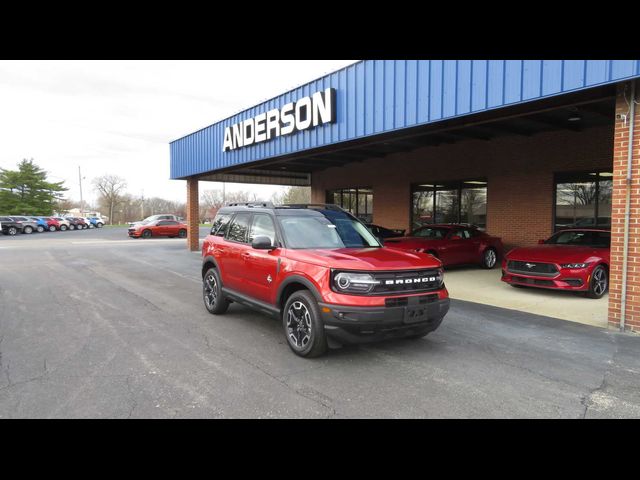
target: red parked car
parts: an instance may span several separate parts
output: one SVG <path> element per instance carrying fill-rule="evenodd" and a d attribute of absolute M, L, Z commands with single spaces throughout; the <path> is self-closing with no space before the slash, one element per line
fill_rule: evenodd
<path fill-rule="evenodd" d="M 54 231 L 63 229 L 66 230 L 66 225 L 61 224 L 59 221 L 52 217 L 44 217 L 44 219 L 47 223 L 49 231 L 53 232 Z"/>
<path fill-rule="evenodd" d="M 384 241 L 385 246 L 430 254 L 437 258 L 446 266 L 465 264 L 479 264 L 484 268 L 493 268 L 503 253 L 503 247 L 500 237 L 491 236 L 474 226 L 459 224 L 434 224 L 421 227 L 413 231 L 410 236 L 405 237 L 388 239 Z"/>
<path fill-rule="evenodd" d="M 156 220 L 133 226 L 128 229 L 128 236 L 136 238 L 149 238 L 153 236 L 166 236 L 171 238 L 176 237 L 183 238 L 187 236 L 187 224 L 173 220 Z"/>
<path fill-rule="evenodd" d="M 546 240 L 540 240 L 536 247 L 516 248 L 507 253 L 502 264 L 502 281 L 512 285 L 585 292 L 586 296 L 593 298 L 601 298 L 608 289 L 608 279 L 610 260 L 610 246 L 611 236 L 610 231 L 593 229 L 571 229 L 558 232 Z"/>
<path fill-rule="evenodd" d="M 213 314 L 223 314 L 233 301 L 279 318 L 289 346 L 298 356 L 311 357 L 322 355 L 330 346 L 379 340 L 395 337 L 419 338 L 436 329 L 449 309 L 449 301 L 440 262 L 432 257 L 384 247 L 359 219 L 335 205 L 292 205 L 274 206 L 269 203 L 226 206 L 219 210 L 209 235 L 205 239 L 202 251 L 203 298 L 206 309 Z"/>

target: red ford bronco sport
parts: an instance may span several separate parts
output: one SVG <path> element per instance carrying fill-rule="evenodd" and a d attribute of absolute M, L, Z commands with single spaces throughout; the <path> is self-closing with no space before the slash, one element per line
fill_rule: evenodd
<path fill-rule="evenodd" d="M 399 337 L 419 338 L 436 329 L 449 309 L 448 293 L 444 284 L 441 262 L 430 255 L 383 247 L 361 221 L 336 205 L 315 204 L 274 206 L 268 203 L 231 204 L 220 209 L 202 248 L 203 299 L 207 310 L 213 314 L 223 314 L 233 301 L 249 306 L 280 319 L 290 348 L 299 356 L 312 357 L 324 354 L 328 347 Z"/>

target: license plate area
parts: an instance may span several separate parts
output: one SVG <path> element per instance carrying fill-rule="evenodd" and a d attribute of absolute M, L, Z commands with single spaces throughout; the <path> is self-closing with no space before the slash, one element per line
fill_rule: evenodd
<path fill-rule="evenodd" d="M 428 320 L 428 310 L 426 305 L 422 306 L 406 307 L 404 317 L 404 323 L 411 323 L 424 322 Z"/>

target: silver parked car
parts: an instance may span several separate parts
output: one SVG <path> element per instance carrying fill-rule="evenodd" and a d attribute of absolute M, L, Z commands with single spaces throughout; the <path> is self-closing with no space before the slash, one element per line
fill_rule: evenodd
<path fill-rule="evenodd" d="M 33 232 L 38 230 L 38 222 L 37 222 L 26 217 L 20 216 L 11 216 L 10 218 L 14 221 L 22 224 L 23 228 L 22 233 L 29 234 L 33 233 Z"/>

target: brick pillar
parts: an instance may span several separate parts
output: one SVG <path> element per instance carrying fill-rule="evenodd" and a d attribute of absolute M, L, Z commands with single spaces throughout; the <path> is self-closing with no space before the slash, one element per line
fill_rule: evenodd
<path fill-rule="evenodd" d="M 619 329 L 622 315 L 621 306 L 623 275 L 623 254 L 626 198 L 627 198 L 627 173 L 629 138 L 630 105 L 626 102 L 631 102 L 631 82 L 618 85 L 616 104 L 616 115 L 627 115 L 627 124 L 616 117 L 613 151 L 613 171 L 612 216 L 612 235 L 609 302 L 609 327 Z M 625 323 L 625 330 L 640 331 L 640 108 L 636 104 L 632 151 L 632 180 L 631 184 L 627 276 Z M 636 100 L 640 95 L 640 83 L 636 81 Z"/>
<path fill-rule="evenodd" d="M 198 182 L 197 178 L 189 178 L 187 181 L 187 217 L 188 231 L 187 242 L 188 248 L 192 251 L 199 251 L 199 201 Z"/>

